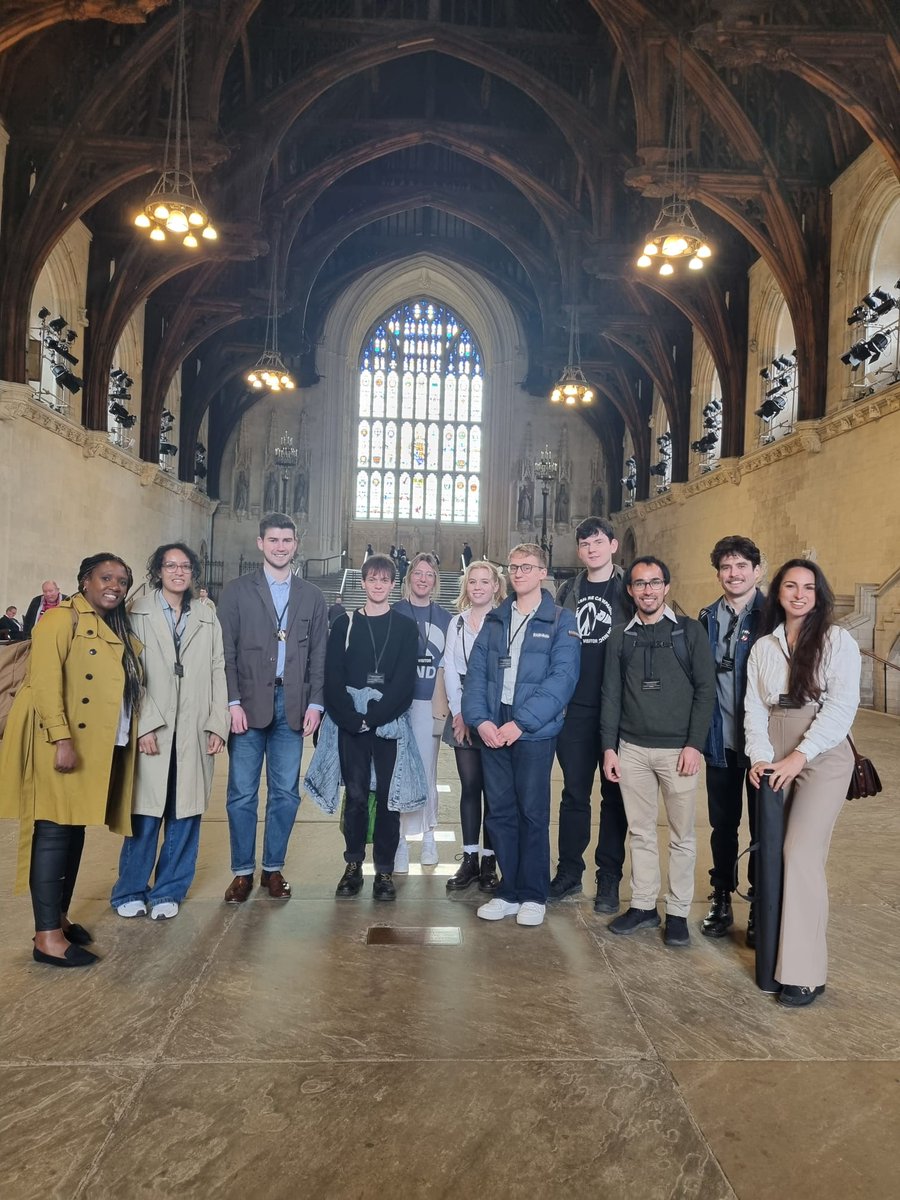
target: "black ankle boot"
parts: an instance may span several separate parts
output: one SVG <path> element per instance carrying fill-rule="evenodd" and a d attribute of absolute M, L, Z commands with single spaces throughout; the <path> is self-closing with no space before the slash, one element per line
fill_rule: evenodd
<path fill-rule="evenodd" d="M 362 862 L 351 862 L 346 865 L 345 870 L 336 888 L 335 895 L 340 898 L 351 898 L 358 895 L 363 885 Z"/>
<path fill-rule="evenodd" d="M 730 892 L 725 889 L 715 888 L 710 897 L 712 903 L 709 911 L 701 926 L 701 931 L 705 936 L 718 938 L 726 935 L 733 922 L 733 915 L 730 897 Z"/>
<path fill-rule="evenodd" d="M 478 885 L 479 891 L 489 894 L 494 893 L 499 885 L 499 881 L 496 868 L 497 862 L 495 854 L 482 855 L 480 866 L 480 876 Z"/>
<path fill-rule="evenodd" d="M 749 910 L 746 934 L 746 945 L 750 948 L 755 948 L 756 944 L 756 919 L 755 904 L 751 902 Z"/>
<path fill-rule="evenodd" d="M 480 875 L 478 852 L 463 852 L 462 860 L 458 869 L 454 876 L 447 880 L 446 887 L 447 891 L 466 890 L 471 884 L 479 879 Z"/>

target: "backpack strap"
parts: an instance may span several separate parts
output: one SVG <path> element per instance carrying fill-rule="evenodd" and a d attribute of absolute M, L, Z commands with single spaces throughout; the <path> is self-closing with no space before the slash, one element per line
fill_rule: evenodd
<path fill-rule="evenodd" d="M 694 681 L 689 649 L 687 644 L 683 619 L 676 616 L 676 623 L 672 631 L 671 640 L 672 648 L 678 662 L 693 687 Z M 620 650 L 620 666 L 623 685 L 630 660 L 637 646 L 637 629 L 633 627 L 625 631 Z"/>

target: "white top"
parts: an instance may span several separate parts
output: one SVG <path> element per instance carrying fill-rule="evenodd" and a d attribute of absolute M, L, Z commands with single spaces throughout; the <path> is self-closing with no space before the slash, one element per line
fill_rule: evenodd
<path fill-rule="evenodd" d="M 513 705 L 519 662 L 526 633 L 526 627 L 542 601 L 540 597 L 534 607 L 527 613 L 523 615 L 518 606 L 517 601 L 513 601 L 510 617 L 510 624 L 509 633 L 510 641 L 508 654 L 511 660 L 511 666 L 504 669 L 501 697 L 501 704 Z"/>
<path fill-rule="evenodd" d="M 477 635 L 471 628 L 468 619 L 470 610 L 466 609 L 463 614 L 453 615 L 445 635 L 445 646 L 443 659 L 444 679 L 450 711 L 455 718 L 461 712 L 462 681 L 467 669 L 467 660 L 471 654 Z M 458 630 L 462 622 L 462 632 Z"/>
<path fill-rule="evenodd" d="M 810 761 L 819 754 L 838 745 L 849 734 L 858 707 L 861 661 L 859 649 L 851 635 L 839 626 L 833 624 L 829 629 L 819 682 L 823 688 L 818 713 L 797 748 Z M 769 635 L 762 637 L 754 644 L 748 660 L 745 711 L 746 752 L 751 763 L 775 761 L 775 753 L 768 736 L 769 711 L 779 705 L 779 697 L 788 691 L 789 653 L 783 623 Z"/>

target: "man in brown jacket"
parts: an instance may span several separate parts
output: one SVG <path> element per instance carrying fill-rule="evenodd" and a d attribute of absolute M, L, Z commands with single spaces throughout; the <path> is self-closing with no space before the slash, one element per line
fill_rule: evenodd
<path fill-rule="evenodd" d="M 327 608 L 322 592 L 293 574 L 290 567 L 298 545 L 296 528 L 290 517 L 276 512 L 262 518 L 257 545 L 265 560 L 261 569 L 229 582 L 222 591 L 218 612 L 222 629 L 231 723 L 227 799 L 233 878 L 224 896 L 227 903 L 243 903 L 253 888 L 259 785 L 264 759 L 266 764 L 267 792 L 261 883 L 273 898 L 290 898 L 292 888 L 282 874 L 289 839 L 299 804 L 299 777 L 304 735 L 311 735 L 317 730 L 323 709 L 324 665 L 328 631 Z"/>

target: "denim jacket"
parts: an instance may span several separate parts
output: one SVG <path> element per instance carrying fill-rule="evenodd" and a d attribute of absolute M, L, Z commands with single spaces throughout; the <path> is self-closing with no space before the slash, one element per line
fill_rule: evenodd
<path fill-rule="evenodd" d="M 761 632 L 765 597 L 758 587 L 743 624 L 742 637 L 735 645 L 734 662 L 735 693 L 737 700 L 735 719 L 736 751 L 743 765 L 749 765 L 744 750 L 744 700 L 746 689 L 747 663 L 751 649 Z M 717 694 L 709 731 L 703 751 L 708 766 L 723 768 L 727 765 L 724 742 L 723 721 Z M 718 609 L 721 597 L 700 611 L 699 620 L 707 631 L 713 656 L 717 654 L 719 634 Z"/>
<path fill-rule="evenodd" d="M 522 740 L 536 740 L 555 737 L 562 727 L 566 706 L 572 695 L 578 679 L 581 649 L 574 616 L 569 610 L 557 608 L 549 592 L 544 591 L 539 606 L 525 629 L 518 666 L 511 717 L 522 730 Z M 475 727 L 485 721 L 499 722 L 504 672 L 498 662 L 507 652 L 513 596 L 487 614 L 470 656 L 462 697 L 462 712 L 466 724 Z"/>

